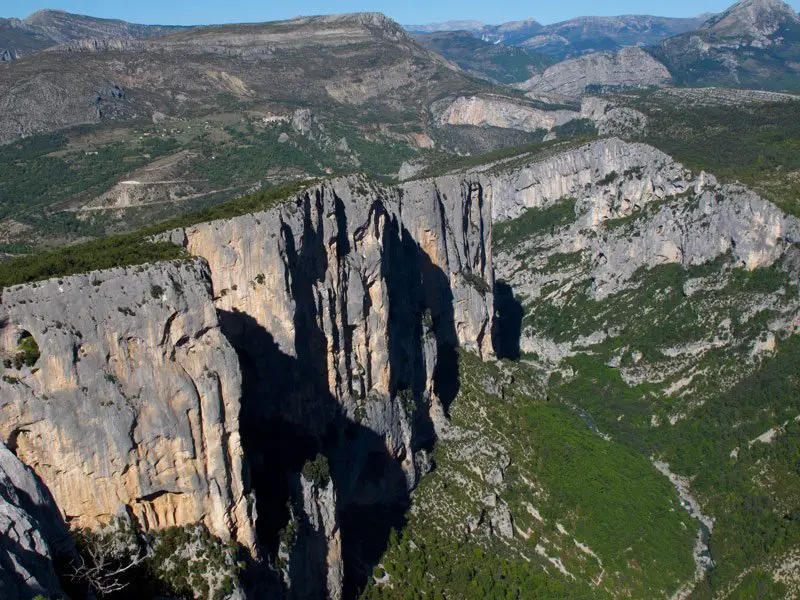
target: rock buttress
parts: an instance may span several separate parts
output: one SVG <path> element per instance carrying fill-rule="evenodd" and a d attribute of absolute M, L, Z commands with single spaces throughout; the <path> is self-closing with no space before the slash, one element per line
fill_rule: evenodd
<path fill-rule="evenodd" d="M 46 483 L 68 523 L 92 528 L 110 519 L 122 507 L 132 513 L 146 530 L 203 522 L 213 534 L 255 549 L 255 532 L 251 498 L 245 493 L 239 423 L 241 376 L 235 352 L 221 332 L 211 296 L 208 268 L 201 260 L 190 260 L 100 271 L 4 289 L 0 306 L 0 348 L 6 357 L 0 387 L 0 437 Z M 23 365 L 15 358 L 32 337 L 41 355 Z"/>

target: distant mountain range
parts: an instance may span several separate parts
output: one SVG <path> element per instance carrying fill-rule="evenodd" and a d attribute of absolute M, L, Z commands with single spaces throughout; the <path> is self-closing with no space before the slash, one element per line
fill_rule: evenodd
<path fill-rule="evenodd" d="M 527 91 L 580 95 L 585 88 L 646 87 L 671 83 L 694 86 L 729 86 L 779 90 L 797 89 L 800 85 L 800 18 L 791 6 L 779 0 L 741 0 L 722 13 L 685 19 L 673 19 L 649 16 L 583 17 L 547 26 L 532 20 L 496 25 L 473 24 L 468 32 L 443 32 L 414 34 L 418 42 L 440 53 L 469 72 L 498 82 L 517 83 Z M 441 26 L 449 29 L 474 22 L 456 21 Z M 509 48 L 528 50 L 525 55 L 509 55 Z M 623 50 L 635 46 L 645 49 L 637 54 Z M 492 53 L 477 41 L 498 46 Z M 432 32 L 436 24 L 415 28 Z M 547 56 L 553 64 L 541 72 Z M 518 79 L 527 70 L 531 75 L 523 82 Z"/>
<path fill-rule="evenodd" d="M 791 6 L 778 0 L 742 0 L 724 12 L 709 19 L 699 29 L 664 40 L 652 50 L 652 54 L 668 67 L 677 83 L 692 86 L 718 85 L 772 89 L 796 89 L 800 83 L 800 18 Z"/>
<path fill-rule="evenodd" d="M 56 45 L 76 40 L 92 38 L 152 38 L 176 32 L 186 28 L 177 26 L 159 26 L 132 24 L 120 20 L 102 19 L 53 10 L 41 10 L 24 19 L 10 18 L 0 18 L 0 61 L 8 61 Z"/>
<path fill-rule="evenodd" d="M 555 59 L 545 54 L 521 47 L 487 42 L 466 31 L 443 31 L 429 34 L 412 34 L 413 39 L 426 48 L 442 55 L 469 74 L 498 83 L 511 84 L 525 81 L 554 63 Z"/>
<path fill-rule="evenodd" d="M 495 25 L 488 25 L 475 21 L 452 21 L 440 24 L 405 26 L 412 33 L 429 33 L 460 30 L 468 31 L 474 36 L 491 43 L 520 46 L 546 54 L 558 59 L 568 58 L 596 51 L 616 50 L 633 45 L 653 45 L 664 39 L 699 28 L 710 15 L 703 15 L 691 18 L 670 18 L 645 15 L 626 15 L 613 17 L 580 17 L 545 26 L 532 19 Z"/>

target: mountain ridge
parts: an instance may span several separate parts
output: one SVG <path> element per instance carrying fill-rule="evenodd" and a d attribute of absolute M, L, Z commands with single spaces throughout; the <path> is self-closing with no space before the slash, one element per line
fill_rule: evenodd
<path fill-rule="evenodd" d="M 122 20 L 98 18 L 59 10 L 43 9 L 33 13 L 24 19 L 12 18 L 0 18 L 0 55 L 7 61 L 67 42 L 88 38 L 136 38 L 146 39 L 170 34 L 186 28 L 181 26 L 149 25 L 134 24 Z"/>

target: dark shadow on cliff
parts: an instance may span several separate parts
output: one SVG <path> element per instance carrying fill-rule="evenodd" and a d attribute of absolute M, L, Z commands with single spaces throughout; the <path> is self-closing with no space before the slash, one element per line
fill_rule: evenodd
<path fill-rule="evenodd" d="M 458 336 L 456 330 L 453 303 L 454 299 L 448 276 L 444 271 L 432 262 L 430 258 L 421 248 L 417 248 L 421 270 L 425 306 L 430 312 L 436 348 L 436 362 L 433 374 L 433 390 L 442 405 L 445 415 L 449 417 L 450 407 L 458 393 L 460 385 L 459 372 Z"/>
<path fill-rule="evenodd" d="M 348 326 L 347 303 L 319 293 L 326 276 L 339 278 L 338 286 L 347 286 L 349 245 L 344 207 L 336 201 L 338 273 L 328 273 L 327 240 L 322 239 L 323 223 L 320 197 L 305 197 L 302 239 L 297 243 L 289 226 L 281 228 L 294 303 L 294 356 L 279 347 L 272 335 L 250 316 L 239 312 L 220 312 L 222 329 L 239 354 L 244 381 L 240 429 L 252 487 L 256 491 L 259 540 L 265 554 L 275 561 L 282 534 L 285 540 L 291 506 L 297 515 L 299 501 L 297 481 L 304 464 L 319 453 L 327 458 L 336 495 L 344 563 L 344 598 L 356 598 L 365 587 L 385 549 L 392 529 L 403 529 L 410 500 L 403 463 L 409 459 L 404 452 L 388 453 L 384 438 L 361 423 L 360 415 L 348 416 L 331 390 L 343 396 L 360 397 L 353 381 L 349 362 L 341 379 L 329 379 L 328 352 L 349 357 L 352 349 L 352 331 Z M 420 266 L 414 259 L 419 255 L 408 234 L 401 236 L 396 224 L 386 237 L 388 257 L 384 269 L 391 302 L 389 349 L 392 394 L 421 399 L 425 385 L 425 362 L 422 349 L 422 303 L 401 301 L 410 296 L 422 298 Z M 324 598 L 325 582 L 317 568 L 306 577 L 294 570 L 291 579 L 303 583 L 288 594 L 294 597 Z M 319 323 L 325 313 L 340 314 L 345 331 L 333 330 L 329 341 Z M 323 565 L 325 560 L 316 542 L 307 547 Z M 317 202 L 316 211 L 312 211 L 311 202 Z M 362 404 L 373 400 L 363 397 Z"/>
<path fill-rule="evenodd" d="M 76 549 L 72 537 L 52 494 L 46 484 L 33 469 L 25 465 L 35 482 L 42 500 L 38 503 L 28 492 L 20 488 L 15 488 L 17 505 L 26 514 L 32 517 L 50 548 L 54 572 L 63 590 L 71 597 L 76 597 L 71 593 L 75 587 L 72 580 L 67 576 L 70 564 L 75 557 Z M 5 552 L 18 557 L 23 565 L 43 564 L 48 562 L 36 553 L 25 549 L 6 535 L 0 544 Z M 14 585 L 24 594 L 29 593 L 31 597 L 37 595 L 29 586 L 30 582 L 23 577 L 10 565 L 4 565 L 0 551 L 0 570 L 4 570 L 10 579 L 21 577 Z M 17 438 L 25 430 L 14 430 L 6 442 L 9 450 L 17 457 Z"/>
<path fill-rule="evenodd" d="M 502 359 L 519 360 L 521 356 L 520 343 L 524 310 L 521 303 L 515 297 L 512 287 L 501 279 L 495 282 L 494 293 L 494 302 L 495 314 L 492 324 L 492 341 L 493 349 L 497 357 Z"/>
<path fill-rule="evenodd" d="M 257 497 L 257 531 L 263 552 L 276 562 L 281 536 L 285 537 L 292 509 L 297 517 L 302 498 L 298 497 L 297 478 L 305 463 L 320 453 L 328 459 L 336 494 L 345 567 L 345 597 L 352 598 L 364 587 L 386 545 L 392 527 L 401 528 L 410 503 L 400 459 L 387 454 L 382 437 L 345 416 L 337 400 L 325 389 L 314 385 L 315 379 L 301 360 L 283 353 L 268 332 L 259 326 L 252 317 L 241 313 L 221 313 L 224 330 L 240 330 L 244 335 L 230 338 L 239 353 L 243 376 L 243 393 L 240 431 L 249 469 L 249 482 Z M 325 579 L 293 572 L 292 576 L 316 585 L 316 592 L 305 592 L 305 597 L 324 598 Z M 307 547 L 318 553 L 320 540 L 306 542 Z M 253 357 L 249 352 L 250 347 L 264 350 Z M 296 420 L 299 414 L 311 419 L 306 423 Z M 316 558 L 324 566 L 326 558 L 324 553 Z M 299 597 L 297 589 L 290 597 Z"/>

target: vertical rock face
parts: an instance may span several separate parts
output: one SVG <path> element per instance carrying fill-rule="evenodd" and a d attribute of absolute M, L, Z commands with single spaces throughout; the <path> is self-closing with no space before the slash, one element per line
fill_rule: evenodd
<path fill-rule="evenodd" d="M 408 406 L 396 401 L 397 393 L 408 389 L 416 400 L 435 395 L 436 356 L 426 359 L 422 316 L 428 310 L 431 317 L 430 332 L 438 348 L 461 345 L 483 353 L 490 352 L 489 323 L 492 312 L 491 286 L 490 209 L 485 201 L 480 175 L 472 181 L 454 177 L 406 184 L 398 188 L 381 188 L 357 178 L 335 180 L 318 186 L 289 203 L 270 211 L 207 223 L 171 233 L 170 237 L 210 263 L 216 301 L 226 332 L 249 365 L 257 366 L 253 384 L 267 397 L 288 377 L 292 364 L 303 371 L 302 380 L 331 396 L 328 404 L 292 391 L 283 395 L 280 404 L 266 402 L 260 407 L 320 437 L 340 413 L 381 436 L 389 453 L 399 458 L 410 485 L 416 480 L 413 456 L 415 431 Z"/>
<path fill-rule="evenodd" d="M 331 600 L 341 600 L 343 591 L 342 587 L 343 575 L 341 536 L 337 513 L 337 500 L 333 484 L 330 480 L 324 483 L 315 483 L 300 475 L 299 480 L 299 505 L 297 542 L 292 549 L 289 561 L 289 576 L 290 582 L 289 597 L 304 600 L 310 598 L 327 598 Z"/>
<path fill-rule="evenodd" d="M 458 346 L 490 355 L 493 276 L 491 258 L 491 200 L 481 174 L 412 182 L 386 189 L 357 176 L 323 183 L 268 211 L 172 231 L 164 236 L 183 245 L 198 259 L 95 272 L 4 289 L 0 309 L 0 438 L 47 484 L 68 524 L 95 528 L 124 508 L 146 529 L 202 522 L 216 535 L 272 554 L 293 510 L 304 521 L 291 558 L 289 593 L 299 597 L 350 597 L 363 586 L 393 527 L 398 527 L 410 503 L 409 492 L 427 466 L 427 453 L 458 389 Z M 327 460 L 325 486 L 300 477 L 305 462 L 319 453 Z"/>
<path fill-rule="evenodd" d="M 0 441 L 0 597 L 9 600 L 27 600 L 38 595 L 62 597 L 63 593 L 52 565 L 52 541 L 64 534 L 59 525 L 60 517 L 57 508 L 32 471 L 26 466 Z"/>
<path fill-rule="evenodd" d="M 108 520 L 122 507 L 131 512 L 145 529 L 200 522 L 214 534 L 254 548 L 255 536 L 250 498 L 244 493 L 242 455 L 238 427 L 241 378 L 236 355 L 221 332 L 211 299 L 208 268 L 202 261 L 194 260 L 90 273 L 5 289 L 0 304 L 0 349 L 6 361 L 0 386 L 0 438 L 39 475 L 52 493 L 67 522 L 89 528 Z M 28 348 L 32 337 L 39 349 L 23 364 L 18 359 L 21 339 Z"/>
<path fill-rule="evenodd" d="M 615 52 L 597 52 L 560 62 L 550 67 L 541 74 L 537 74 L 527 81 L 518 86 L 527 91 L 547 93 L 555 93 L 575 97 L 583 95 L 589 86 L 603 86 L 629 88 L 638 88 L 668 85 L 672 79 L 669 70 L 659 61 L 639 47 L 627 47 Z"/>
<path fill-rule="evenodd" d="M 394 188 L 384 188 L 357 177 L 326 181 L 273 210 L 197 225 L 165 235 L 208 261 L 223 330 L 239 353 L 244 379 L 242 435 L 258 501 L 259 539 L 274 554 L 280 533 L 289 519 L 285 506 L 299 502 L 292 480 L 306 461 L 321 452 L 329 460 L 337 510 L 332 512 L 341 529 L 341 552 L 328 549 L 327 593 L 339 586 L 350 597 L 371 574 L 363 566 L 378 558 L 391 529 L 409 506 L 409 491 L 419 479 L 418 460 L 434 441 L 436 428 L 458 389 L 458 345 L 483 354 L 491 353 L 490 324 L 492 313 L 491 212 L 482 175 L 413 182 Z M 333 581 L 344 572 L 344 583 Z M 299 570 L 295 561 L 293 586 Z"/>

